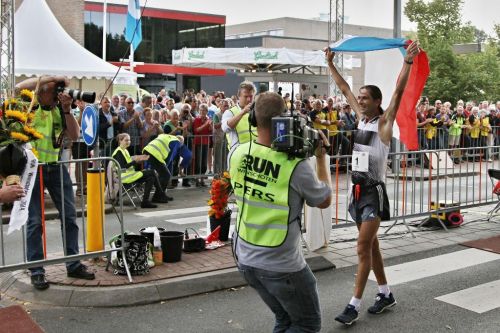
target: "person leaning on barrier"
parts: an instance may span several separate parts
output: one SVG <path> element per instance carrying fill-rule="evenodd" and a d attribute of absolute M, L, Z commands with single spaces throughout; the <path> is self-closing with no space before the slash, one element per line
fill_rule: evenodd
<path fill-rule="evenodd" d="M 157 208 L 157 206 L 150 201 L 150 195 L 153 185 L 155 186 L 155 192 L 152 201 L 160 203 L 165 203 L 167 202 L 155 171 L 149 169 L 136 172 L 135 167 L 138 163 L 149 159 L 149 155 L 138 155 L 130 156 L 127 148 L 129 147 L 131 142 L 129 134 L 125 133 L 122 133 L 117 136 L 118 146 L 113 153 L 112 156 L 119 164 L 122 170 L 121 175 L 121 180 L 123 184 L 132 184 L 136 182 L 145 183 L 143 198 L 141 204 L 141 208 Z"/>
<path fill-rule="evenodd" d="M 357 320 L 362 295 L 372 268 L 377 280 L 379 292 L 376 297 L 375 304 L 368 309 L 368 313 L 377 314 L 383 312 L 386 308 L 394 306 L 396 302 L 388 286 L 378 240 L 377 233 L 381 220 L 389 220 L 389 204 L 384 182 L 385 172 L 392 134 L 393 125 L 409 75 L 413 59 L 419 52 L 418 44 L 414 42 L 408 46 L 397 85 L 388 107 L 385 112 L 381 109 L 382 95 L 380 89 L 375 86 L 364 86 L 360 88 L 358 98 L 355 97 L 348 84 L 338 72 L 333 62 L 334 54 L 328 47 L 326 51 L 327 62 L 334 81 L 358 116 L 359 122 L 353 150 L 353 163 L 352 179 L 353 187 L 349 207 L 349 211 L 359 230 L 357 249 L 358 253 L 358 266 L 353 296 L 343 312 L 334 319 L 348 326 Z M 367 154 L 368 159 L 360 163 Z"/>
<path fill-rule="evenodd" d="M 239 270 L 249 285 L 257 291 L 262 299 L 275 315 L 275 323 L 274 332 L 318 332 L 321 326 L 321 314 L 315 278 L 303 257 L 300 238 L 301 228 L 301 214 L 304 201 L 310 206 L 324 209 L 330 206 L 331 192 L 328 182 L 328 171 L 325 165 L 325 152 L 323 148 L 317 150 L 317 176 L 307 160 L 296 158 L 289 159 L 288 154 L 272 150 L 271 118 L 282 114 L 285 108 L 284 100 L 277 93 L 265 92 L 256 97 L 255 112 L 258 135 L 256 139 L 238 146 L 230 155 L 230 176 L 238 207 L 238 214 L 233 244 Z M 323 135 L 323 142 L 329 143 Z"/>
<path fill-rule="evenodd" d="M 76 222 L 76 215 L 72 182 L 65 164 L 57 165 L 60 147 L 58 143 L 63 134 L 71 140 L 76 140 L 79 135 L 79 126 L 71 111 L 72 98 L 66 93 L 57 93 L 56 85 L 68 86 L 69 81 L 61 76 L 41 77 L 37 98 L 39 105 L 35 112 L 33 127 L 45 137 L 32 143 L 39 154 L 39 162 L 44 164 L 41 169 L 43 175 L 44 183 L 59 213 L 65 224 L 65 237 L 66 241 L 65 255 L 75 255 L 79 253 L 78 238 L 79 228 Z M 36 178 L 29 207 L 29 214 L 27 224 L 27 261 L 33 261 L 45 259 L 42 242 L 42 218 L 41 200 L 40 179 L 40 172 L 38 172 Z M 79 261 L 66 262 L 67 275 L 71 277 L 91 280 L 95 278 L 94 273 L 88 271 L 87 267 Z M 30 268 L 31 282 L 36 289 L 43 290 L 50 286 L 45 278 L 45 270 L 42 266 Z M 33 78 L 21 82 L 15 86 L 17 90 L 26 89 L 34 90 L 39 78 Z"/>

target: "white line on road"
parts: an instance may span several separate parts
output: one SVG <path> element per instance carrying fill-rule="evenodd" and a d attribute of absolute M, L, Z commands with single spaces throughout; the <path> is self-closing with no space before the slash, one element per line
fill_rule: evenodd
<path fill-rule="evenodd" d="M 480 314 L 491 310 L 500 307 L 500 280 L 490 282 L 480 285 L 459 291 L 438 297 L 435 298 L 435 299 L 460 307 Z"/>
<path fill-rule="evenodd" d="M 387 267 L 385 269 L 388 281 L 390 285 L 395 285 L 412 281 L 465 268 L 500 259 L 500 255 L 498 254 L 476 249 L 467 249 L 464 250 L 437 256 Z M 370 272 L 369 280 L 376 281 L 374 274 Z"/>
<path fill-rule="evenodd" d="M 203 212 L 207 213 L 208 211 L 208 206 L 204 206 L 200 207 L 195 207 L 179 209 L 173 209 L 154 211 L 152 212 L 134 213 L 134 215 L 142 217 L 156 217 L 167 216 L 194 213 Z"/>

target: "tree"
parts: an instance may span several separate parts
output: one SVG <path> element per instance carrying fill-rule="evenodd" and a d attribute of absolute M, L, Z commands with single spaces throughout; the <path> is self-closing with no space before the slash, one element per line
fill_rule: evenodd
<path fill-rule="evenodd" d="M 484 53 L 461 55 L 454 54 L 452 45 L 461 43 L 484 42 L 487 36 L 484 32 L 473 27 L 469 22 L 465 23 L 461 22 L 461 12 L 463 0 L 433 0 L 429 1 L 417 0 L 409 0 L 404 10 L 406 16 L 413 22 L 417 23 L 417 33 L 420 43 L 429 55 L 431 71 L 424 93 L 432 100 L 441 99 L 455 103 L 458 99 L 471 100 L 478 100 L 498 98 L 500 94 L 500 86 L 497 81 L 500 74 L 500 25 L 495 26 L 497 37 L 496 42 L 490 38 L 489 45 Z"/>

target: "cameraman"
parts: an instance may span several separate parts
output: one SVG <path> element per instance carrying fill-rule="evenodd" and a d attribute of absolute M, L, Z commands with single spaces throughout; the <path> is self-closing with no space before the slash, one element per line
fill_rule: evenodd
<path fill-rule="evenodd" d="M 234 250 L 240 271 L 249 285 L 255 289 L 263 300 L 275 315 L 275 332 L 293 331 L 308 332 L 318 332 L 321 326 L 321 315 L 316 280 L 304 259 L 301 249 L 301 214 L 304 201 L 309 205 L 323 209 L 329 207 L 331 199 L 331 190 L 328 183 L 328 172 L 325 166 L 324 148 L 317 149 L 317 175 L 306 160 L 298 158 L 289 159 L 288 153 L 278 152 L 271 149 L 272 137 L 271 119 L 276 116 L 280 116 L 285 109 L 284 99 L 276 93 L 266 92 L 256 96 L 255 113 L 258 136 L 255 140 L 239 145 L 232 153 L 230 160 L 230 170 L 231 180 L 238 206 L 238 214 L 234 246 Z M 290 292 L 294 292 L 294 297 L 290 297 Z M 327 143 L 326 137 L 322 140 Z"/>
<path fill-rule="evenodd" d="M 59 76 L 41 77 L 37 98 L 39 105 L 35 112 L 33 127 L 45 137 L 32 143 L 39 154 L 39 162 L 44 164 L 42 168 L 44 183 L 61 217 L 64 216 L 65 220 L 66 242 L 65 255 L 74 255 L 79 253 L 78 238 L 79 227 L 76 223 L 76 216 L 72 183 L 65 164 L 57 165 L 59 153 L 59 144 L 64 134 L 71 140 L 76 140 L 79 135 L 79 125 L 71 113 L 72 98 L 66 93 L 60 92 L 60 88 L 67 86 L 69 82 L 65 77 Z M 27 261 L 43 260 L 44 256 L 42 242 L 42 231 L 40 199 L 41 195 L 40 191 L 33 190 L 29 208 L 29 215 L 27 223 Z M 79 278 L 91 280 L 95 278 L 94 273 L 89 272 L 86 267 L 78 261 L 66 262 L 67 273 L 69 277 Z M 36 289 L 41 290 L 47 289 L 49 285 L 45 277 L 45 272 L 43 267 L 30 268 L 31 274 L 31 282 Z M 16 87 L 17 90 L 25 89 L 34 90 L 37 84 L 38 78 L 32 78 L 19 83 Z M 40 189 L 40 173 L 37 173 L 34 189 Z M 61 181 L 63 189 L 64 193 L 61 193 Z M 62 170 L 62 180 L 60 175 Z"/>

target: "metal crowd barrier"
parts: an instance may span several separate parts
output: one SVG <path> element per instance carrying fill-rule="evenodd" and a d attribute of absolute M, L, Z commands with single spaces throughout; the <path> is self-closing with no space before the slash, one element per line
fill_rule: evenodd
<path fill-rule="evenodd" d="M 62 226 L 63 253 L 61 256 L 60 251 L 49 252 L 49 248 L 46 243 L 48 235 L 45 220 L 45 202 L 41 202 L 42 234 L 42 239 L 44 251 L 44 259 L 35 261 L 27 261 L 27 243 L 26 239 L 27 223 L 22 227 L 21 231 L 14 231 L 11 235 L 6 235 L 6 229 L 0 222 L 0 244 L 1 258 L 0 273 L 3 272 L 62 263 L 79 260 L 106 256 L 111 257 L 111 253 L 121 251 L 129 281 L 133 282 L 126 262 L 125 253 L 127 244 L 123 241 L 121 246 L 116 248 L 111 248 L 105 243 L 106 238 L 104 218 L 104 213 L 100 210 L 102 225 L 101 232 L 104 249 L 91 252 L 87 250 L 86 229 L 87 229 L 86 206 L 84 195 L 75 197 L 75 209 L 80 208 L 82 213 L 80 218 L 81 224 L 79 227 L 79 239 L 80 254 L 74 255 L 67 255 L 66 250 L 66 226 L 64 222 L 66 215 L 64 208 L 63 171 L 63 166 L 79 165 L 80 186 L 83 190 L 86 185 L 84 181 L 82 164 L 92 164 L 94 170 L 105 172 L 105 180 L 107 177 L 104 166 L 112 162 L 116 168 L 118 187 L 118 218 L 120 225 L 120 235 L 122 240 L 124 239 L 123 199 L 122 194 L 121 169 L 117 161 L 111 158 L 101 157 L 102 158 L 78 159 L 54 163 L 53 167 L 58 167 L 59 171 L 61 186 L 61 194 L 62 210 L 59 216 Z M 40 191 L 42 201 L 45 195 L 41 185 L 40 188 L 34 188 L 33 191 Z M 99 181 L 99 187 L 100 193 L 104 193 L 101 182 Z M 49 179 L 40 179 L 41 182 L 47 182 L 52 181 Z M 41 171 L 42 163 L 37 170 Z M 100 200 L 106 200 L 104 195 Z M 71 178 L 70 167 L 68 170 Z M 100 206 L 105 204 L 100 202 Z M 0 215 L 2 209 L 0 205 Z"/>
<path fill-rule="evenodd" d="M 408 227 L 406 220 L 416 218 L 442 214 L 447 212 L 497 203 L 498 199 L 492 192 L 493 186 L 488 174 L 488 169 L 500 169 L 500 160 L 488 161 L 484 156 L 486 149 L 499 150 L 499 146 L 481 147 L 481 152 L 473 154 L 468 154 L 472 148 L 464 148 L 390 153 L 384 181 L 386 186 L 390 203 L 392 226 L 401 221 Z M 351 192 L 351 155 L 335 155 L 331 156 L 332 184 L 334 198 L 333 203 L 334 212 L 333 217 L 334 223 L 354 223 L 348 212 L 348 205 Z M 455 161 L 450 156 L 454 156 Z"/>

